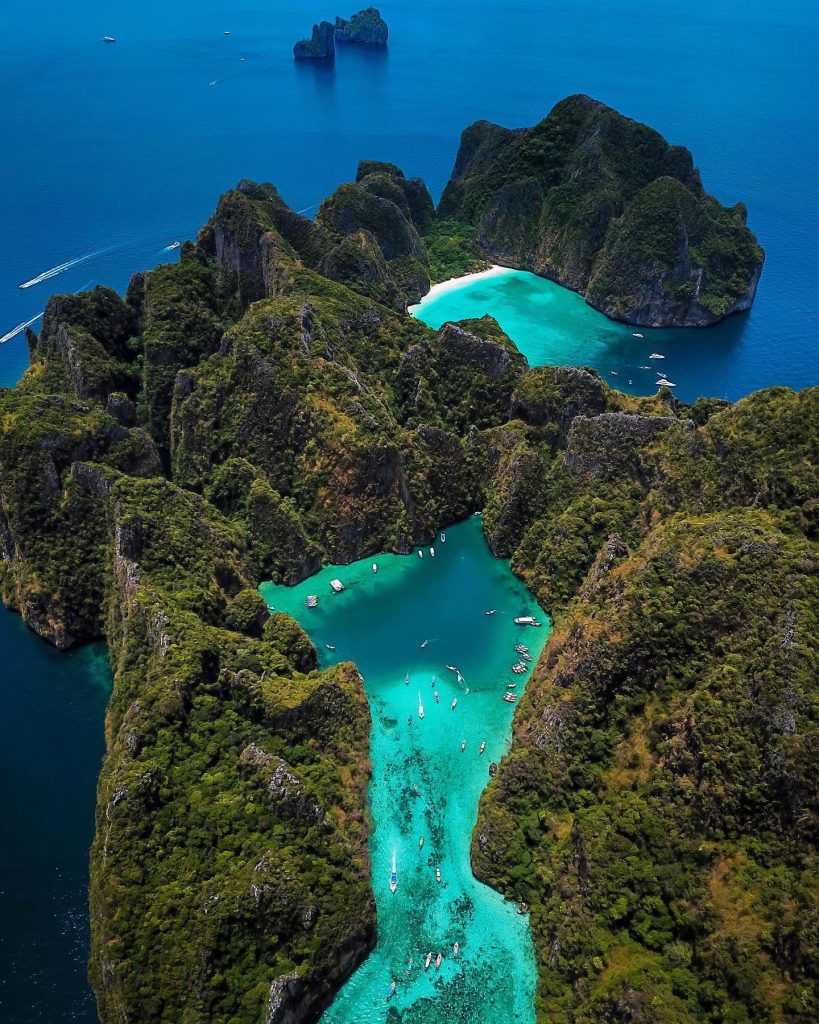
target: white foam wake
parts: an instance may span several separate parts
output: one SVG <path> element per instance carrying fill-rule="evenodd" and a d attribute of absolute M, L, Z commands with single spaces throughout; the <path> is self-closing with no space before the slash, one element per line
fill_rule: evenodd
<path fill-rule="evenodd" d="M 45 271 L 31 279 L 19 285 L 20 289 L 26 289 L 50 279 L 75 266 L 121 247 L 117 245 L 102 248 L 80 256 L 60 264 Z"/>
<path fill-rule="evenodd" d="M 11 340 L 24 330 L 43 316 L 43 312 L 41 311 L 26 321 L 18 325 L 0 338 L 0 345 Z"/>

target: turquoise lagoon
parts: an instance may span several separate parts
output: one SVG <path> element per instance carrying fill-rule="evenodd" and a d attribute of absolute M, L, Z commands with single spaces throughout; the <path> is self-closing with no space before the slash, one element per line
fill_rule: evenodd
<path fill-rule="evenodd" d="M 522 584 L 512 575 L 508 562 L 493 557 L 484 539 L 477 516 L 446 531 L 446 541 L 435 540 L 434 554 L 382 555 L 342 567 L 331 566 L 294 588 L 265 584 L 259 589 L 268 604 L 297 618 L 313 639 L 323 665 L 353 659 L 362 674 L 372 716 L 371 751 L 373 770 L 369 793 L 374 829 L 371 841 L 372 879 L 378 910 L 378 947 L 343 988 L 323 1018 L 324 1024 L 366 1024 L 393 1018 L 409 1024 L 451 1024 L 472 1019 L 479 1006 L 482 1024 L 533 1022 L 536 969 L 527 917 L 518 914 L 516 906 L 473 878 L 470 866 L 470 845 L 480 794 L 489 780 L 488 765 L 502 756 L 510 741 L 513 706 L 500 698 L 508 682 L 516 681 L 520 693 L 527 678 L 510 672 L 516 642 L 526 643 L 535 662 L 548 637 L 548 620 Z M 515 626 L 515 616 L 538 615 L 544 628 Z M 388 889 L 393 850 L 397 858 L 398 889 L 394 894 Z M 388 1009 L 384 1001 L 392 978 L 398 984 Z M 328 581 L 340 577 L 346 589 L 335 595 Z M 319 595 L 316 609 L 304 606 L 307 594 Z M 424 960 L 431 950 L 434 962 L 425 973 Z M 444 956 L 439 972 L 433 965 L 438 951 Z M 445 668 L 457 665 L 462 678 Z M 419 720 L 419 697 L 425 711 Z"/>
<path fill-rule="evenodd" d="M 675 395 L 685 401 L 694 401 L 700 394 L 714 394 L 714 372 L 724 381 L 730 378 L 734 346 L 745 325 L 745 315 L 737 315 L 710 329 L 655 329 L 616 323 L 588 305 L 580 295 L 532 273 L 497 267 L 490 271 L 452 280 L 433 288 L 410 312 L 435 330 L 446 322 L 492 315 L 532 365 L 593 366 L 612 387 L 638 396 L 653 393 L 661 371 L 676 385 Z M 726 397 L 732 392 L 718 385 L 716 397 Z M 653 353 L 659 353 L 664 359 L 649 359 Z"/>

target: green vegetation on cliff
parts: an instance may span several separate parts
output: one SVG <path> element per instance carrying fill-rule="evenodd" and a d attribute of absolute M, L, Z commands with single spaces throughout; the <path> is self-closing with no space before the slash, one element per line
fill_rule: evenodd
<path fill-rule="evenodd" d="M 705 325 L 752 304 L 765 255 L 745 223 L 745 208 L 740 204 L 729 210 L 705 193 L 688 150 L 667 144 L 658 133 L 585 96 L 571 96 L 557 104 L 546 118 L 531 129 L 509 130 L 480 120 L 464 131 L 453 172 L 437 210 L 440 219 L 472 226 L 479 251 L 491 260 L 546 276 L 583 294 L 589 303 L 615 319 L 652 326 Z"/>
<path fill-rule="evenodd" d="M 428 192 L 393 165 L 371 161 L 324 203 L 315 224 L 288 209 L 272 186 L 243 181 L 227 195 L 178 264 L 135 276 L 123 300 L 106 289 L 51 299 L 23 381 L 0 396 L 0 593 L 41 635 L 62 647 L 104 635 L 115 672 L 91 866 L 92 946 L 90 969 L 103 1024 L 250 1024 L 312 1021 L 372 945 L 375 925 L 367 856 L 368 711 L 353 665 L 319 673 L 310 639 L 287 616 L 269 615 L 255 588 L 262 577 L 296 583 L 321 565 L 428 542 L 441 527 L 483 507 L 486 535 L 554 617 L 556 628 L 517 712 L 513 747 L 485 796 L 473 842 L 473 864 L 483 878 L 530 906 L 539 967 L 538 1020 L 557 1022 L 806 1022 L 814 1018 L 817 969 L 816 873 L 817 481 L 818 392 L 768 389 L 734 405 L 706 398 L 689 407 L 666 393 L 639 400 L 612 391 L 588 368 L 531 368 L 491 317 L 430 330 L 404 313 L 434 273 L 471 268 L 482 229 L 463 225 L 501 186 L 499 167 L 559 177 L 593 118 L 615 191 L 644 219 L 633 237 L 609 220 L 625 248 L 647 244 L 658 260 L 675 246 L 649 201 L 657 189 L 697 205 L 691 217 L 732 223 L 696 237 L 716 290 L 730 286 L 735 260 L 720 244 L 744 218 L 704 196 L 687 153 L 586 100 L 574 101 L 528 134 L 486 126 L 468 130 L 466 159 L 484 169 L 447 192 L 466 220 L 435 222 Z M 593 223 L 597 206 L 563 194 L 560 215 Z M 542 186 L 516 182 L 511 193 L 534 196 Z M 516 221 L 523 239 L 534 222 Z"/>

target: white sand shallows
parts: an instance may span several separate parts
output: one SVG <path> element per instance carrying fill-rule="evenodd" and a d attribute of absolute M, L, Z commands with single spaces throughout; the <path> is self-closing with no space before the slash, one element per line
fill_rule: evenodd
<path fill-rule="evenodd" d="M 516 273 L 515 270 L 497 265 L 493 265 L 488 269 L 478 272 L 450 279 L 435 285 L 422 298 L 419 303 L 408 306 L 408 313 L 415 316 L 417 311 L 426 304 L 449 292 L 456 291 L 463 287 L 476 281 Z"/>

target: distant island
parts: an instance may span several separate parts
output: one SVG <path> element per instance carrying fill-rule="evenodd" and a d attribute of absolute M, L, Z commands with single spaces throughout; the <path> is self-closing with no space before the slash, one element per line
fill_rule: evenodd
<path fill-rule="evenodd" d="M 294 46 L 294 56 L 296 60 L 317 60 L 328 61 L 335 58 L 335 43 L 350 44 L 374 47 L 385 47 L 388 39 L 388 27 L 377 8 L 370 7 L 353 14 L 349 20 L 336 17 L 334 26 L 327 20 L 313 26 L 311 38 L 298 41 Z"/>
<path fill-rule="evenodd" d="M 817 796 L 815 703 L 819 564 L 815 438 L 819 435 L 819 389 L 766 388 L 737 402 L 621 394 L 586 367 L 531 366 L 491 316 L 430 329 L 406 311 L 433 281 L 465 272 L 493 254 L 607 296 L 607 311 L 633 314 L 634 282 L 645 282 L 668 324 L 681 308 L 726 315 L 751 293 L 763 257 L 741 214 L 706 196 L 687 152 L 587 97 L 569 97 L 534 129 L 514 132 L 482 122 L 465 131 L 455 169 L 437 212 L 425 184 L 389 162 L 367 161 L 307 219 L 287 206 L 273 186 L 244 180 L 224 195 L 196 240 L 182 245 L 179 262 L 134 275 L 123 298 L 108 288 L 50 298 L 39 335 L 27 331 L 31 366 L 14 389 L 0 389 L 0 598 L 57 648 L 106 639 L 113 675 L 90 867 L 91 975 L 101 1024 L 312 1024 L 377 941 L 369 846 L 370 711 L 356 666 L 347 661 L 321 671 L 315 647 L 298 622 L 262 601 L 259 582 L 298 583 L 324 566 L 431 544 L 442 530 L 480 510 L 483 533 L 552 618 L 555 628 L 516 709 L 512 743 L 482 799 L 470 853 L 474 873 L 529 913 L 538 970 L 537 1020 L 680 1024 L 814 1021 Z M 680 266 L 695 274 L 697 297 L 680 292 Z"/>

